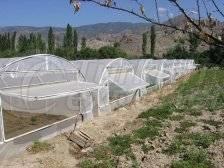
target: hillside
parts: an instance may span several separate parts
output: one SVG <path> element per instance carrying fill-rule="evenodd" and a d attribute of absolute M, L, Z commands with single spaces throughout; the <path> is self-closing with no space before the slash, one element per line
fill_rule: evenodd
<path fill-rule="evenodd" d="M 102 23 L 90 25 L 80 26 L 81 27 L 76 27 L 77 31 L 81 37 L 84 36 L 87 38 L 95 38 L 101 34 L 115 34 L 123 32 L 128 32 L 136 34 L 139 34 L 139 32 L 142 32 L 147 30 L 150 25 L 146 23 L 137 23 L 119 22 L 112 22 L 108 23 Z M 12 32 L 16 31 L 20 33 L 26 34 L 27 33 L 41 33 L 46 39 L 49 28 L 50 27 L 42 27 L 22 26 L 10 26 L 8 27 L 0 27 L 0 33 L 8 32 Z M 54 27 L 55 34 L 56 33 L 59 37 L 60 40 L 63 36 L 64 31 L 65 33 L 65 28 L 59 27 Z"/>
<path fill-rule="evenodd" d="M 79 35 L 79 39 L 84 36 L 88 39 L 87 41 L 87 45 L 92 48 L 99 48 L 106 45 L 113 45 L 114 42 L 121 42 L 121 48 L 127 52 L 131 56 L 137 56 L 141 55 L 142 49 L 142 33 L 149 30 L 151 24 L 143 23 L 139 23 L 117 22 L 113 22 L 111 23 L 102 23 L 77 27 L 76 28 Z M 9 27 L 0 27 L 0 33 L 8 32 L 12 32 L 16 31 L 18 34 L 41 33 L 45 41 L 47 40 L 47 36 L 49 27 L 42 27 L 20 26 L 13 26 Z M 163 53 L 164 51 L 170 43 L 170 37 L 164 38 L 163 31 L 158 31 L 158 48 L 157 53 Z M 62 44 L 65 28 L 59 27 L 54 27 L 54 32 L 56 35 L 57 44 L 60 45 Z"/>
<path fill-rule="evenodd" d="M 87 46 L 97 49 L 103 46 L 108 45 L 113 45 L 114 42 L 120 42 L 122 49 L 127 52 L 130 57 L 136 57 L 141 56 L 142 52 L 142 34 L 145 32 L 150 30 L 150 24 L 146 23 L 139 23 L 117 22 L 113 22 L 109 23 L 102 23 L 91 25 L 76 27 L 80 40 L 82 36 L 87 38 Z M 157 33 L 156 56 L 161 57 L 163 53 L 167 51 L 167 49 L 175 45 L 174 40 L 180 38 L 178 37 L 183 37 L 183 33 L 171 31 L 170 30 L 158 27 L 156 29 Z M 13 26 L 11 27 L 0 27 L 0 33 L 9 32 L 13 32 L 15 31 L 19 33 L 17 34 L 41 33 L 46 42 L 49 27 L 41 27 L 19 26 Z M 57 44 L 60 45 L 62 44 L 65 28 L 59 27 L 54 27 L 54 31 L 56 35 Z M 186 23 L 186 19 L 182 15 L 175 17 L 171 20 L 164 22 L 167 23 L 171 23 L 177 25 L 182 26 Z M 224 27 L 223 23 L 220 22 L 219 29 Z"/>

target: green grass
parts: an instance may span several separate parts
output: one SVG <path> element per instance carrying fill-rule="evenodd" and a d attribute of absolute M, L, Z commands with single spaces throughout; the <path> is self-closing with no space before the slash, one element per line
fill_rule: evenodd
<path fill-rule="evenodd" d="M 184 138 L 187 139 L 188 139 L 196 146 L 204 148 L 207 148 L 217 140 L 222 139 L 220 138 L 224 138 L 224 134 L 220 133 L 203 133 L 205 134 L 199 133 L 192 133 L 190 134 L 186 134 Z"/>
<path fill-rule="evenodd" d="M 181 159 L 177 161 L 173 161 L 171 167 L 172 168 L 213 168 L 214 166 L 208 158 L 207 152 L 205 150 L 201 149 L 193 148 L 189 148 L 191 149 L 186 150 L 181 157 Z"/>
<path fill-rule="evenodd" d="M 111 159 L 112 155 L 111 147 L 110 149 L 109 147 L 105 145 L 101 145 L 97 147 L 96 147 L 91 154 L 91 156 L 95 158 L 97 160 L 104 160 Z"/>
<path fill-rule="evenodd" d="M 144 139 L 148 138 L 152 140 L 153 139 L 157 136 L 159 135 L 159 128 L 152 126 L 147 126 L 143 127 L 135 131 L 134 132 L 134 136 L 135 138 Z"/>
<path fill-rule="evenodd" d="M 173 108 L 171 104 L 167 103 L 167 104 L 162 105 L 155 108 L 149 109 L 148 111 L 144 112 L 139 115 L 139 118 L 144 118 L 148 119 L 148 118 L 152 117 L 159 120 L 163 120 L 166 119 L 171 116 L 173 112 Z"/>
<path fill-rule="evenodd" d="M 113 168 L 117 167 L 117 162 L 115 160 L 111 159 L 107 160 L 97 161 L 89 159 L 87 159 L 82 161 L 81 161 L 79 165 L 79 167 L 84 168 Z"/>
<path fill-rule="evenodd" d="M 131 145 L 133 142 L 133 141 L 130 135 L 118 135 L 111 137 L 107 140 L 109 141 L 109 146 L 111 147 L 113 154 L 117 156 L 121 156 L 121 155 L 129 153 L 131 150 Z"/>
<path fill-rule="evenodd" d="M 207 148 L 216 141 L 222 138 L 224 138 L 224 134 L 220 133 L 187 133 L 183 134 L 176 136 L 174 141 L 170 144 L 168 148 L 164 150 L 164 153 L 166 153 L 170 155 L 178 154 L 179 153 L 183 153 L 187 148 L 187 147 L 191 146 L 195 146 L 195 148 L 202 148 L 206 149 Z"/>
<path fill-rule="evenodd" d="M 27 149 L 28 151 L 29 152 L 34 154 L 42 152 L 46 152 L 51 150 L 55 148 L 50 144 L 46 142 L 43 142 L 37 141 L 33 143 L 32 146 L 31 146 Z"/>
<path fill-rule="evenodd" d="M 179 114 L 175 115 L 170 116 L 170 118 L 168 118 L 172 121 L 180 121 L 184 119 L 184 115 L 182 114 Z"/>
<path fill-rule="evenodd" d="M 216 121 L 211 119 L 209 120 L 201 120 L 203 123 L 213 126 L 217 128 L 221 127 L 223 123 L 224 122 L 218 121 Z"/>
<path fill-rule="evenodd" d="M 224 81 L 224 70 L 216 69 L 209 69 L 205 70 L 201 70 L 197 73 L 193 74 L 191 78 L 180 85 L 174 93 L 163 98 L 161 105 L 148 110 L 139 115 L 139 118 L 148 118 L 152 117 L 160 120 L 164 120 L 172 116 L 173 112 L 191 115 L 198 116 L 202 115 L 203 110 L 211 111 L 212 112 L 216 110 L 223 109 L 224 107 L 224 87 L 223 89 Z"/>
<path fill-rule="evenodd" d="M 175 129 L 175 132 L 179 133 L 183 133 L 188 131 L 188 128 L 195 126 L 196 126 L 196 123 L 191 122 L 193 121 L 184 120 L 186 121 L 183 121 L 180 123 L 180 127 Z"/>

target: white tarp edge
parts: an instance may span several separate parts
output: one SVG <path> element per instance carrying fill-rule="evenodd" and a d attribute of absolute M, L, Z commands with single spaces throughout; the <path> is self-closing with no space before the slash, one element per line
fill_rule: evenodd
<path fill-rule="evenodd" d="M 6 89 L 1 91 L 1 94 L 24 98 L 33 99 L 35 100 L 40 99 L 48 98 L 57 97 L 75 94 L 78 93 L 87 92 L 98 88 L 98 85 L 97 85 L 93 83 L 82 82 L 72 81 L 70 82 L 60 83 L 48 85 L 43 85 L 26 87 L 10 89 Z"/>
<path fill-rule="evenodd" d="M 147 82 L 146 84 L 146 82 L 135 75 L 130 73 L 120 73 L 116 74 L 111 74 L 109 78 L 109 80 L 118 86 L 125 91 L 131 91 L 145 87 L 149 85 Z"/>
<path fill-rule="evenodd" d="M 171 77 L 170 76 L 170 75 L 157 70 L 151 70 L 144 72 L 148 75 L 158 78 L 163 79 Z"/>

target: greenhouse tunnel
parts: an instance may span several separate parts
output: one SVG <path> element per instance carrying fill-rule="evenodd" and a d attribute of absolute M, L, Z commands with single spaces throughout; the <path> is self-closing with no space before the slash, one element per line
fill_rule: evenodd
<path fill-rule="evenodd" d="M 134 67 L 130 64 L 128 60 L 121 58 L 113 59 L 89 60 L 85 60 L 71 61 L 81 72 L 84 76 L 88 82 L 92 82 L 100 85 L 102 89 L 99 89 L 99 105 L 100 111 L 110 111 L 110 108 L 114 109 L 118 107 L 122 106 L 128 103 L 133 100 L 135 96 L 141 94 L 141 90 L 147 87 L 149 84 L 134 74 Z"/>
<path fill-rule="evenodd" d="M 171 78 L 169 74 L 165 73 L 161 70 L 163 65 L 162 62 L 156 61 L 158 60 L 146 59 L 136 59 L 134 60 L 130 60 L 130 62 L 133 66 L 135 71 L 135 74 L 141 78 L 148 83 L 149 83 L 149 87 L 152 87 L 156 85 L 163 85 L 163 83 L 170 80 Z"/>
<path fill-rule="evenodd" d="M 1 107 L 0 118 L 0 143 L 8 142 L 29 134 L 40 131 L 40 135 L 34 137 L 30 139 L 33 141 L 58 131 L 63 127 L 65 127 L 75 124 L 73 119 L 80 115 L 84 118 L 92 118 L 95 112 L 97 114 L 98 106 L 97 101 L 98 85 L 90 82 L 86 82 L 82 74 L 68 61 L 62 58 L 52 55 L 42 54 L 24 57 L 8 59 L 0 59 L 0 102 Z M 52 131 L 51 125 L 56 129 Z M 56 125 L 64 125 L 60 127 Z"/>

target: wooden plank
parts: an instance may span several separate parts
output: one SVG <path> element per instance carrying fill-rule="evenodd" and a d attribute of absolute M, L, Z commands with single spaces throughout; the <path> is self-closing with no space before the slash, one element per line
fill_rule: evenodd
<path fill-rule="evenodd" d="M 74 143 L 75 143 L 81 148 L 85 148 L 91 146 L 92 142 L 92 139 L 86 134 L 83 132 L 80 131 L 76 132 L 72 132 L 67 138 Z"/>

